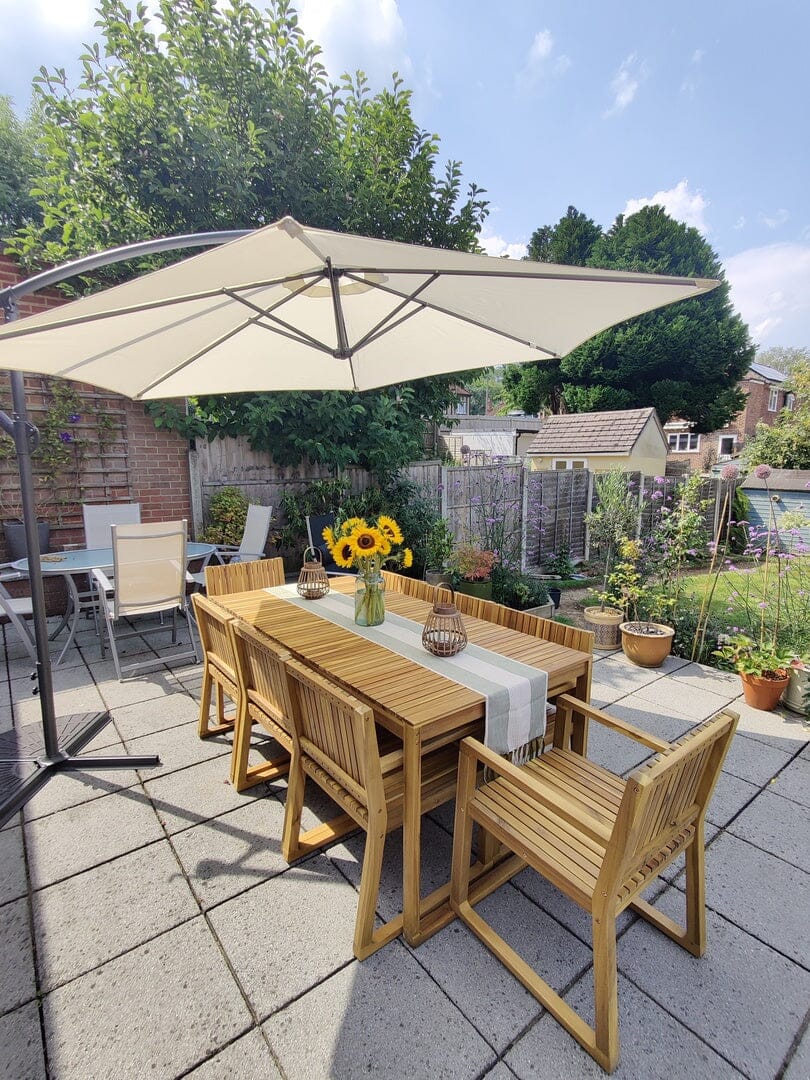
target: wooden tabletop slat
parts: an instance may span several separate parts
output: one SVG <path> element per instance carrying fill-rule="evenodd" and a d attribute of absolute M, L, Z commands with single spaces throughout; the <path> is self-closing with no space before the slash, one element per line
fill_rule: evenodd
<path fill-rule="evenodd" d="M 285 646 L 289 651 L 361 697 L 408 725 L 420 727 L 455 717 L 465 722 L 484 717 L 485 697 L 452 680 L 452 675 L 443 676 L 317 615 L 317 601 L 306 609 L 263 591 L 217 596 L 214 601 Z M 464 622 L 470 642 L 548 672 L 549 695 L 571 687 L 592 661 L 590 655 L 465 615 Z M 432 608 L 429 603 L 391 591 L 386 596 L 386 609 L 422 624 Z M 353 592 L 355 581 L 338 579 L 330 583 L 335 591 Z"/>

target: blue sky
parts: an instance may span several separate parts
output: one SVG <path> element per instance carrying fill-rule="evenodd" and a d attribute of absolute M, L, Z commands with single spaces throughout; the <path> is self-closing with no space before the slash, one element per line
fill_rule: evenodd
<path fill-rule="evenodd" d="M 413 108 L 418 124 L 441 137 L 442 157 L 462 160 L 465 178 L 486 188 L 492 207 L 481 238 L 487 251 L 520 257 L 534 228 L 558 221 L 570 203 L 607 228 L 616 216 L 655 200 L 675 217 L 699 228 L 719 255 L 732 286 L 732 298 L 761 350 L 773 346 L 810 347 L 810 158 L 805 67 L 810 36 L 810 4 L 805 0 L 684 0 L 675 6 L 632 0 L 509 0 L 501 4 L 474 0 L 298 0 L 303 29 L 324 47 L 324 61 L 334 78 L 344 70 L 365 69 L 374 90 L 387 84 L 396 69 L 414 93 Z M 82 41 L 95 40 L 93 3 L 86 0 L 0 0 L 0 93 L 11 94 L 20 112 L 28 105 L 31 79 L 41 64 L 75 70 Z"/>

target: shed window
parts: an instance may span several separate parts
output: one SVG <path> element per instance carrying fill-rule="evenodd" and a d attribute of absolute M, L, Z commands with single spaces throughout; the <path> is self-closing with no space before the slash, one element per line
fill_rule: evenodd
<path fill-rule="evenodd" d="M 571 469 L 580 470 L 587 468 L 587 459 L 554 459 L 552 463 L 552 469 L 559 471 L 563 471 Z"/>
<path fill-rule="evenodd" d="M 680 452 L 695 452 L 699 450 L 700 435 L 689 432 L 669 434 L 668 439 L 669 447 L 671 451 Z"/>
<path fill-rule="evenodd" d="M 769 392 L 768 405 L 768 412 L 774 412 L 778 411 L 779 390 L 776 388 L 771 388 Z"/>

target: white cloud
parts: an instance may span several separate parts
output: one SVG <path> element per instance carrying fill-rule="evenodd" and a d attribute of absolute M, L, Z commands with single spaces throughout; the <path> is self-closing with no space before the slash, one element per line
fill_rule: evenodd
<path fill-rule="evenodd" d="M 810 346 L 810 244 L 779 243 L 745 250 L 725 260 L 724 267 L 731 289 L 732 301 L 743 319 L 748 323 L 752 338 L 759 345 L 782 345 L 801 348 Z"/>
<path fill-rule="evenodd" d="M 80 32 L 92 26 L 95 19 L 96 0 L 32 0 L 25 6 L 26 18 L 35 23 L 41 29 L 54 34 L 69 32 Z M 20 6 L 17 0 L 0 0 L 0 16 L 10 17 L 12 13 L 19 10 Z"/>
<path fill-rule="evenodd" d="M 613 98 L 613 102 L 610 108 L 603 112 L 603 118 L 608 118 L 625 110 L 634 100 L 641 84 L 647 76 L 648 72 L 646 63 L 639 60 L 636 54 L 632 52 L 622 63 L 612 81 L 610 87 Z"/>
<path fill-rule="evenodd" d="M 701 48 L 697 48 L 693 53 L 691 58 L 691 62 L 693 65 L 697 65 L 701 63 L 705 54 L 705 50 Z"/>
<path fill-rule="evenodd" d="M 762 211 L 759 215 L 759 221 L 771 229 L 775 229 L 786 223 L 789 217 L 788 210 L 781 208 L 771 214 L 767 214 Z"/>
<path fill-rule="evenodd" d="M 479 241 L 486 254 L 493 256 L 504 256 L 514 259 L 522 259 L 527 253 L 527 247 L 525 243 L 517 242 L 509 242 L 502 237 L 497 235 L 480 236 Z"/>
<path fill-rule="evenodd" d="M 406 33 L 396 0 L 298 0 L 299 22 L 306 35 L 317 42 L 323 49 L 321 60 L 335 82 L 344 72 L 360 69 L 365 72 L 373 86 L 381 84 L 388 85 L 392 71 L 408 76 L 414 67 L 406 48 Z"/>
<path fill-rule="evenodd" d="M 744 215 L 741 215 L 737 220 L 733 227 L 734 230 L 738 231 L 744 228 L 746 224 L 746 219 Z"/>
<path fill-rule="evenodd" d="M 688 180 L 683 179 L 671 189 L 659 191 L 649 197 L 644 197 L 628 200 L 623 212 L 625 216 L 629 216 L 646 206 L 661 205 L 671 217 L 697 229 L 705 235 L 710 231 L 703 215 L 709 204 L 701 192 L 693 192 L 689 190 Z"/>
<path fill-rule="evenodd" d="M 519 90 L 527 92 L 539 83 L 541 79 L 560 77 L 571 67 L 571 59 L 565 54 L 559 53 L 555 54 L 555 44 L 553 36 L 548 29 L 542 29 L 535 35 L 524 64 L 516 76 L 516 84 Z"/>

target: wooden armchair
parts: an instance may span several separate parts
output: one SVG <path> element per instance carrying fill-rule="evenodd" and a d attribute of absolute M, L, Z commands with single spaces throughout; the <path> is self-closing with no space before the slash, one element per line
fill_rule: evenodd
<path fill-rule="evenodd" d="M 381 757 L 372 710 L 299 662 L 291 660 L 285 665 L 290 679 L 295 746 L 292 757 L 284 825 L 283 856 L 290 862 L 348 831 L 359 826 L 367 833 L 354 938 L 354 953 L 358 959 L 364 959 L 402 932 L 403 919 L 400 915 L 375 931 L 374 923 L 386 833 L 402 825 L 404 794 L 403 757 L 401 748 Z M 422 814 L 454 797 L 458 755 L 453 745 L 427 755 L 423 761 L 421 805 Z M 346 812 L 343 817 L 301 835 L 300 826 L 305 784 L 308 775 Z"/>
<path fill-rule="evenodd" d="M 225 695 L 237 706 L 239 693 L 235 654 L 228 627 L 231 619 L 227 612 L 217 604 L 213 604 L 201 594 L 195 593 L 190 597 L 203 651 L 203 670 L 198 727 L 198 735 L 202 739 L 233 729 L 236 719 L 236 712 L 225 716 Z M 216 695 L 216 724 L 211 724 L 211 700 L 214 691 Z"/>
<path fill-rule="evenodd" d="M 285 583 L 283 560 L 279 557 L 240 562 L 234 562 L 217 565 L 208 565 L 205 570 L 205 584 L 207 595 L 212 596 L 231 594 L 282 585 Z"/>
<path fill-rule="evenodd" d="M 564 695 L 557 700 L 562 720 L 555 734 L 555 749 L 518 768 L 472 739 L 463 740 L 460 759 L 451 887 L 451 907 L 484 943 L 605 1070 L 614 1071 L 619 1057 L 616 945 L 616 918 L 628 906 L 697 957 L 705 952 L 704 817 L 739 716 L 726 710 L 695 728 L 675 744 L 669 744 Z M 470 848 L 475 821 L 587 912 L 592 917 L 595 1009 L 593 1029 L 473 910 L 470 901 Z M 561 746 L 573 709 L 658 751 L 658 755 L 636 769 L 626 781 Z M 682 927 L 638 897 L 682 851 L 686 856 L 686 928 Z M 480 762 L 488 766 L 495 778 L 476 789 L 476 772 Z M 488 892 L 476 883 L 476 902 Z"/>

